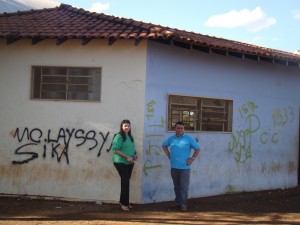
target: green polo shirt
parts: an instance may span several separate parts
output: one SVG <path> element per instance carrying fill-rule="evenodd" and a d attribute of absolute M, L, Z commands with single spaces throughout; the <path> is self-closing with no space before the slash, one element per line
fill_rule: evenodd
<path fill-rule="evenodd" d="M 112 150 L 114 154 L 112 160 L 114 163 L 118 163 L 131 164 L 131 163 L 127 161 L 128 160 L 116 154 L 116 150 L 118 150 L 122 153 L 130 157 L 133 157 L 135 153 L 135 146 L 133 142 L 131 140 L 129 136 L 129 135 L 126 134 L 126 139 L 124 142 L 121 134 L 117 134 L 114 138 L 112 142 Z"/>

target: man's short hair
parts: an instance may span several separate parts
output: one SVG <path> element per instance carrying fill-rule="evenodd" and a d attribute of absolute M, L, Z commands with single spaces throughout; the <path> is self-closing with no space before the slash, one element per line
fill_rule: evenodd
<path fill-rule="evenodd" d="M 175 123 L 175 128 L 177 125 L 181 125 L 184 126 L 184 123 L 180 121 Z"/>

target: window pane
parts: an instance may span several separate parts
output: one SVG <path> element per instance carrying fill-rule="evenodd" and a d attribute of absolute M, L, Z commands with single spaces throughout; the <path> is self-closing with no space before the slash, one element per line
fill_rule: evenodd
<path fill-rule="evenodd" d="M 42 89 L 43 91 L 41 92 L 46 92 L 44 91 L 51 92 L 49 91 L 56 92 L 65 92 L 66 90 L 66 85 L 56 84 L 42 84 Z"/>
<path fill-rule="evenodd" d="M 66 68 L 54 67 L 40 67 L 42 70 L 42 74 L 45 75 L 60 75 L 65 76 L 67 74 L 67 70 Z"/>
<path fill-rule="evenodd" d="M 183 96 L 172 96 L 171 101 L 173 102 L 171 103 L 187 104 L 195 105 L 196 101 L 196 98 Z"/>
<path fill-rule="evenodd" d="M 93 77 L 80 77 L 76 76 L 78 77 L 74 76 L 76 77 L 72 76 L 74 77 L 68 77 L 68 83 L 71 84 L 93 84 Z"/>
<path fill-rule="evenodd" d="M 57 76 L 43 75 L 42 78 L 42 82 L 45 83 L 61 83 L 65 84 L 67 81 L 67 77 L 65 76 Z"/>
<path fill-rule="evenodd" d="M 86 93 L 68 93 L 68 99 L 75 100 L 88 100 L 89 98 L 88 94 Z"/>
<path fill-rule="evenodd" d="M 66 98 L 66 96 L 64 92 L 42 92 L 41 99 L 46 99 L 61 100 L 65 100 Z"/>

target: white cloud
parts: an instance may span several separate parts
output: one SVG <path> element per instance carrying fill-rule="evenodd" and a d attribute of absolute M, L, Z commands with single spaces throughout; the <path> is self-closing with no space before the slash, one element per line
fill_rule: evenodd
<path fill-rule="evenodd" d="M 300 10 L 293 10 L 292 13 L 294 18 L 296 19 L 300 19 Z"/>
<path fill-rule="evenodd" d="M 296 50 L 292 53 L 296 54 L 300 54 L 300 50 Z"/>
<path fill-rule="evenodd" d="M 271 17 L 267 17 L 267 16 L 262 10 L 260 7 L 256 7 L 253 11 L 251 11 L 247 9 L 243 9 L 239 11 L 233 10 L 227 13 L 218 15 L 215 15 L 209 18 L 205 23 L 206 26 L 211 27 L 217 27 L 230 29 L 239 28 L 241 27 L 246 29 L 252 32 L 256 32 L 273 25 L 276 23 L 276 19 Z"/>
<path fill-rule="evenodd" d="M 97 2 L 98 3 L 93 3 L 91 7 L 91 8 L 88 9 L 89 11 L 94 12 L 99 12 L 97 13 L 102 12 L 108 10 L 110 8 L 110 4 L 109 3 L 105 3 Z"/>

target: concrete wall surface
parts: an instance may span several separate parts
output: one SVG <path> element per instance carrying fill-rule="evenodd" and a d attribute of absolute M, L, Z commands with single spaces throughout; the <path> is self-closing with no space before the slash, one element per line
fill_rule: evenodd
<path fill-rule="evenodd" d="M 293 68 L 269 63 L 222 56 L 155 43 L 149 43 L 147 62 L 147 79 L 145 109 L 145 115 L 143 193 L 143 202 L 171 201 L 175 199 L 171 177 L 169 161 L 160 147 L 164 139 L 174 133 L 167 131 L 167 122 L 168 94 L 233 100 L 233 131 L 225 133 L 217 132 L 193 132 L 187 133 L 199 140 L 202 147 L 200 155 L 193 163 L 192 168 L 189 198 L 223 194 L 227 193 L 295 187 L 297 182 L 299 151 L 299 133 L 300 77 L 299 68 Z"/>
<path fill-rule="evenodd" d="M 35 45 L 31 44 L 30 40 L 22 40 L 7 46 L 4 39 L 0 39 L 0 45 L 1 50 L 0 83 L 0 193 L 2 194 L 57 197 L 67 199 L 96 200 L 115 202 L 119 202 L 120 184 L 120 178 L 112 162 L 111 142 L 114 134 L 118 132 L 121 120 L 128 119 L 132 121 L 132 132 L 134 136 L 137 150 L 142 160 L 144 94 L 145 90 L 146 43 L 142 43 L 135 47 L 133 41 L 120 40 L 109 46 L 106 41 L 94 40 L 84 47 L 79 40 L 69 40 L 57 47 L 54 40 L 45 40 Z M 94 67 L 100 67 L 102 71 L 101 86 L 101 102 L 78 102 L 34 100 L 30 100 L 32 66 Z M 137 164 L 133 172 L 131 190 L 131 201 L 141 203 L 141 184 L 142 168 Z"/>

